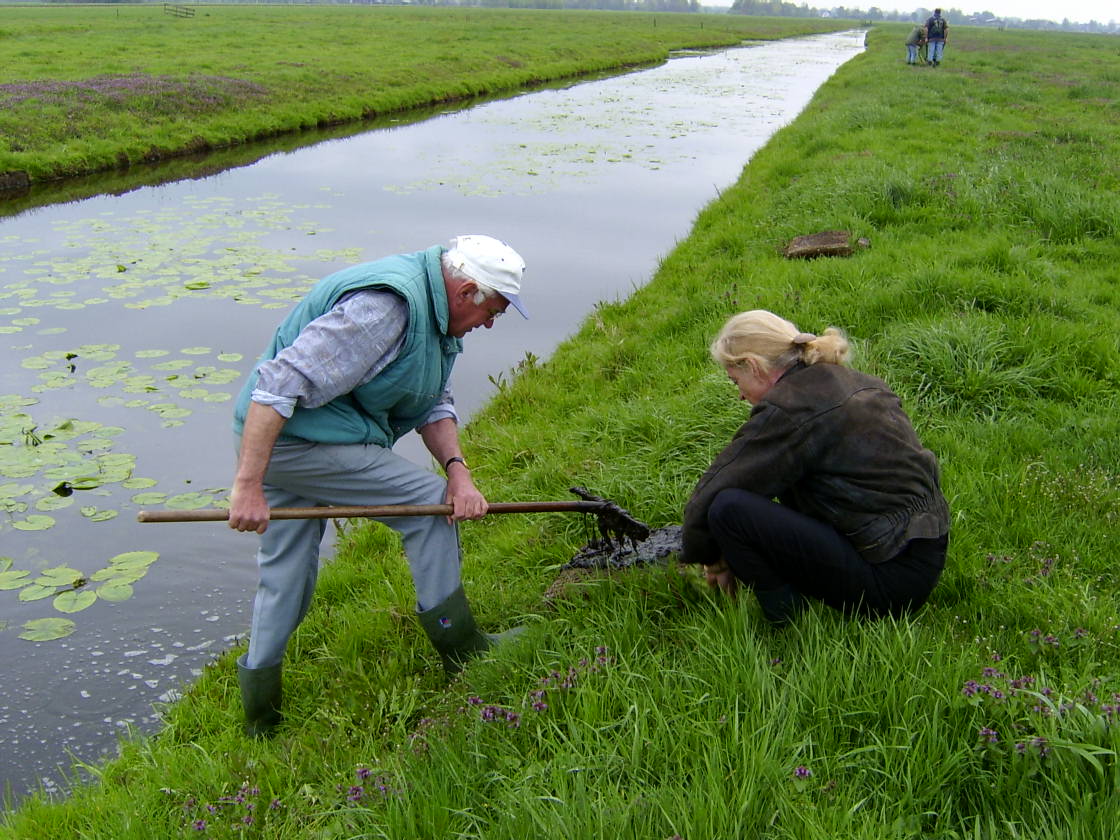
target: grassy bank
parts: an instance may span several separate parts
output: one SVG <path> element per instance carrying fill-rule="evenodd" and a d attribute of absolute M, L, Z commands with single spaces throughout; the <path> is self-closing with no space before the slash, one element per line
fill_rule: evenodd
<path fill-rule="evenodd" d="M 531 11 L 495 9 L 346 6 L 197 6 L 194 18 L 177 18 L 164 13 L 162 5 L 114 5 L 4 7 L 0 25 L 0 44 L 7 59 L 0 68 L 0 173 L 23 172 L 32 183 L 227 146 L 311 127 L 343 123 L 425 105 L 515 89 L 545 81 L 661 61 L 674 49 L 726 46 L 748 39 L 767 39 L 847 28 L 851 22 L 704 15 Z"/>
<path fill-rule="evenodd" d="M 466 430 L 466 446 L 479 483 L 493 499 L 564 498 L 571 483 L 588 485 L 655 525 L 675 522 L 695 478 L 742 421 L 746 410 L 705 351 L 726 316 L 743 308 L 769 307 L 815 332 L 832 323 L 847 329 L 858 347 L 857 366 L 885 377 L 900 392 L 925 442 L 939 454 L 954 518 L 949 567 L 929 606 L 905 622 L 856 623 L 816 607 L 785 632 L 769 632 L 749 598 L 730 604 L 671 567 L 578 582 L 568 598 L 547 606 L 540 596 L 586 535 L 572 516 L 506 517 L 465 526 L 466 583 L 485 626 L 528 622 L 526 642 L 473 665 L 448 688 L 413 619 L 411 585 L 395 540 L 380 528 L 355 529 L 322 576 L 314 608 L 288 651 L 286 728 L 275 742 L 243 739 L 232 658 L 216 664 L 169 714 L 161 736 L 125 745 L 120 760 L 93 771 L 100 781 L 58 805 L 30 799 L 7 823 L 11 837 L 360 837 L 875 838 L 1111 838 L 1120 822 L 1120 583 L 1117 579 L 1120 441 L 1117 261 L 1120 53 L 1107 37 L 958 29 L 939 69 L 906 67 L 901 26 L 872 30 L 867 52 L 838 71 L 803 114 L 756 155 L 737 184 L 706 209 L 648 285 L 623 302 L 604 302 L 547 364 L 527 362 Z M 779 255 L 788 237 L 828 229 L 848 229 L 872 244 L 851 258 L 790 262 Z"/>

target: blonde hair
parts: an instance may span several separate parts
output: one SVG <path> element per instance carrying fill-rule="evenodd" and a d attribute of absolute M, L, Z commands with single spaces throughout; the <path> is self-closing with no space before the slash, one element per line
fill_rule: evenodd
<path fill-rule="evenodd" d="M 796 325 L 766 310 L 752 310 L 731 316 L 710 346 L 711 357 L 723 367 L 747 367 L 752 360 L 767 373 L 788 368 L 799 362 L 809 365 L 820 363 L 845 364 L 850 356 L 850 345 L 842 331 L 834 327 L 827 328 L 822 336 L 800 332 Z"/>

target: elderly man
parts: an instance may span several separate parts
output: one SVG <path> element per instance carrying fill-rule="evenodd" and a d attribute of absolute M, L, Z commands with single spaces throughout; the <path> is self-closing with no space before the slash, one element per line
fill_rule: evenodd
<path fill-rule="evenodd" d="M 317 577 L 319 545 L 325 530 L 324 520 L 281 520 L 269 523 L 270 507 L 447 503 L 454 509 L 450 517 L 392 517 L 381 520 L 401 534 L 416 592 L 418 618 L 450 675 L 470 656 L 505 637 L 483 633 L 476 627 L 460 581 L 460 549 L 456 522 L 485 516 L 488 502 L 474 484 L 458 441 L 457 418 L 447 381 L 466 334 L 478 327 L 488 328 L 511 306 L 528 318 L 519 296 L 525 262 L 510 246 L 486 235 L 455 237 L 449 249 L 437 246 L 346 268 L 319 281 L 278 327 L 271 343 L 242 390 L 234 413 L 239 463 L 230 496 L 230 528 L 260 533 L 259 580 L 253 611 L 248 652 L 237 661 L 247 731 L 253 735 L 269 735 L 281 721 L 281 666 L 288 639 L 308 610 Z M 414 428 L 446 475 L 446 480 L 391 452 L 395 440 Z"/>

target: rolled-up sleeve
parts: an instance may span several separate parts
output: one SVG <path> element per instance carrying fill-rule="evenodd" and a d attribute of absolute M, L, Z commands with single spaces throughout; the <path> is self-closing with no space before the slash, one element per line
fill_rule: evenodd
<path fill-rule="evenodd" d="M 424 426 L 443 419 L 453 419 L 458 425 L 459 417 L 455 408 L 452 390 L 448 386 L 442 393 L 438 401 L 421 424 L 420 429 Z"/>

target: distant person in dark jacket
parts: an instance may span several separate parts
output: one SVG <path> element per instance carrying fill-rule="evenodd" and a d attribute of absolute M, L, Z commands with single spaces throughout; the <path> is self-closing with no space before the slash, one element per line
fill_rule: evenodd
<path fill-rule="evenodd" d="M 933 66 L 939 66 L 947 40 L 948 26 L 947 21 L 941 16 L 941 9 L 937 8 L 925 24 L 925 33 L 928 46 L 928 61 Z"/>
<path fill-rule="evenodd" d="M 829 327 L 821 337 L 799 331 L 795 325 L 763 309 L 732 316 L 712 344 L 711 353 L 753 408 L 748 420 L 702 476 L 684 510 L 682 562 L 703 564 L 709 584 L 734 595 L 739 582 L 752 588 L 768 621 L 780 625 L 790 620 L 809 596 L 841 611 L 876 616 L 895 615 L 924 604 L 945 565 L 950 511 L 939 487 L 939 466 L 933 453 L 923 447 L 897 397 L 882 380 L 846 367 L 850 344 L 839 330 Z"/>
<path fill-rule="evenodd" d="M 925 45 L 925 28 L 921 25 L 915 25 L 907 38 L 905 42 L 907 49 L 907 64 L 913 65 L 919 63 L 919 51 L 921 47 Z"/>

